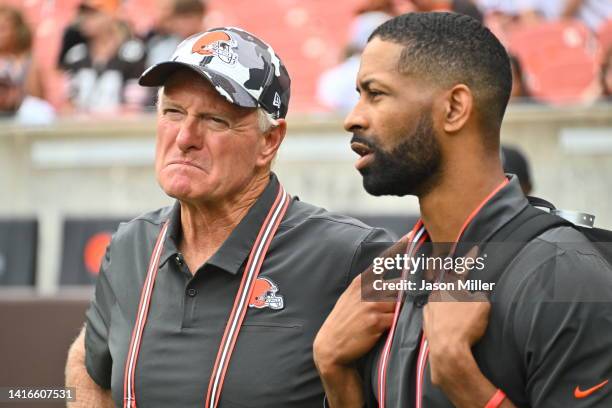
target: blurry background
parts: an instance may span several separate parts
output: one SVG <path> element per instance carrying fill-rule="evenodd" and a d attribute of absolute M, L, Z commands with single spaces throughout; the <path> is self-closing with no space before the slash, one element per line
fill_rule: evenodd
<path fill-rule="evenodd" d="M 145 68 L 168 57 L 182 39 L 201 30 L 222 25 L 237 25 L 269 41 L 288 67 L 292 80 L 288 135 L 282 147 L 275 170 L 288 191 L 305 200 L 385 226 L 400 234 L 409 229 L 419 209 L 413 198 L 373 198 L 364 193 L 341 121 L 356 99 L 354 80 L 361 52 L 372 30 L 391 16 L 408 11 L 448 10 L 468 14 L 483 21 L 503 42 L 512 56 L 515 87 L 502 132 L 505 166 L 521 178 L 525 188 L 565 209 L 594 213 L 596 226 L 612 229 L 612 51 L 612 0 L 76 0 L 0 0 L 0 285 L 13 289 L 0 291 L 0 368 L 0 385 L 59 385 L 67 345 L 79 328 L 104 249 L 119 222 L 172 202 L 157 186 L 153 171 L 155 120 L 153 112 L 154 94 L 135 83 Z M 21 354 L 11 352 L 17 345 L 45 367 L 36 378 Z M 50 337 L 41 344 L 40 330 Z M 81 291 L 73 285 L 86 285 Z"/>

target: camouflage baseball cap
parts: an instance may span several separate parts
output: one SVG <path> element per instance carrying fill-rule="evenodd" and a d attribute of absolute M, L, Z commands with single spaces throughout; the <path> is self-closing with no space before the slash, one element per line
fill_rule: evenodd
<path fill-rule="evenodd" d="M 219 93 L 231 103 L 244 107 L 261 107 L 275 118 L 284 118 L 287 113 L 290 94 L 290 80 L 287 70 L 278 56 L 270 46 L 246 31 L 233 27 L 221 27 L 191 36 L 182 42 L 168 61 L 157 64 L 146 70 L 139 79 L 139 84 L 143 86 L 162 86 L 172 73 L 181 67 L 187 67 L 200 74 L 209 81 Z"/>

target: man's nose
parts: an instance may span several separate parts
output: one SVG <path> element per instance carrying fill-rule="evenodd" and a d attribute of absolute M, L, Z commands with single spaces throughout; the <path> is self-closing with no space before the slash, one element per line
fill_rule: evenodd
<path fill-rule="evenodd" d="M 345 119 L 343 125 L 345 130 L 349 132 L 353 132 L 357 130 L 362 130 L 367 129 L 368 125 L 368 120 L 359 101 L 348 114 Z"/>
<path fill-rule="evenodd" d="M 200 126 L 200 121 L 196 118 L 190 117 L 188 116 L 181 124 L 179 131 L 176 138 L 176 142 L 177 146 L 181 151 L 186 152 L 193 149 L 198 150 L 202 148 L 204 135 L 202 126 Z"/>

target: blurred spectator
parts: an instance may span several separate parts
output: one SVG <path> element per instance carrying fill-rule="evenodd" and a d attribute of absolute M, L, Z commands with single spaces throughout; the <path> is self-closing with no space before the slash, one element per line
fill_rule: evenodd
<path fill-rule="evenodd" d="M 46 123 L 54 118 L 53 108 L 45 101 L 41 99 L 44 93 L 40 76 L 40 72 L 31 52 L 32 40 L 32 34 L 21 13 L 16 9 L 6 6 L 0 5 L 0 116 L 13 117 L 24 123 Z"/>
<path fill-rule="evenodd" d="M 602 98 L 608 102 L 612 102 L 612 46 L 607 51 L 604 57 L 600 74 L 600 79 L 602 94 Z"/>
<path fill-rule="evenodd" d="M 477 0 L 363 0 L 359 5 L 357 9 L 358 14 L 369 12 L 379 11 L 391 15 L 403 14 L 409 12 L 449 11 L 458 13 L 468 15 L 483 23 L 483 15 L 475 1 Z"/>
<path fill-rule="evenodd" d="M 346 48 L 345 54 L 346 58 L 341 64 L 323 73 L 319 79 L 317 87 L 317 100 L 323 105 L 327 107 L 343 113 L 350 111 L 357 102 L 358 96 L 356 89 L 356 79 L 359 68 L 360 60 L 360 56 L 367 43 L 370 34 L 381 24 L 392 17 L 384 12 L 368 12 L 357 16 L 351 25 L 350 32 L 350 41 Z"/>
<path fill-rule="evenodd" d="M 483 15 L 478 7 L 473 0 L 412 0 L 412 2 L 416 8 L 417 11 L 425 12 L 436 11 L 450 11 L 462 14 L 468 15 L 482 23 L 483 21 Z"/>
<path fill-rule="evenodd" d="M 31 46 L 31 33 L 19 11 L 5 6 L 0 6 L 0 111 L 4 115 L 8 115 L 12 116 L 17 110 L 26 91 L 27 81 L 32 60 L 30 52 Z"/>
<path fill-rule="evenodd" d="M 158 0 L 159 17 L 155 26 L 144 38 L 147 53 L 146 68 L 161 62 L 167 61 L 182 40 L 203 30 L 203 22 L 206 12 L 206 4 L 201 0 Z M 151 88 L 146 88 L 147 94 L 145 105 L 149 109 L 154 107 L 157 93 L 155 89 Z"/>
<path fill-rule="evenodd" d="M 397 11 L 396 9 L 397 5 L 394 0 L 363 0 L 358 3 L 355 12 L 358 15 L 373 12 L 381 12 L 390 15 L 395 15 Z"/>
<path fill-rule="evenodd" d="M 519 9 L 516 0 L 475 0 L 475 2 L 485 18 L 484 22 L 504 44 L 505 37 L 516 27 L 520 20 L 519 15 Z"/>
<path fill-rule="evenodd" d="M 171 33 L 183 39 L 184 39 L 202 31 L 203 29 L 203 22 L 206 12 L 206 3 L 202 0 L 173 0 L 173 12 L 170 18 L 171 24 Z"/>
<path fill-rule="evenodd" d="M 148 67 L 168 59 L 182 40 L 203 30 L 203 21 L 206 11 L 206 4 L 201 0 L 159 0 L 159 6 L 160 14 L 156 25 L 145 37 L 145 42 L 147 50 L 147 57 L 146 66 Z"/>
<path fill-rule="evenodd" d="M 593 31 L 597 31 L 602 24 L 608 19 L 612 18 L 612 0 L 478 0 L 478 5 L 486 12 L 499 12 L 517 17 L 521 23 L 536 23 L 542 20 L 557 20 L 565 18 L 575 18 L 581 21 Z"/>
<path fill-rule="evenodd" d="M 477 6 L 472 0 L 452 0 L 451 11 L 461 14 L 467 15 L 475 19 L 481 23 L 483 23 L 483 14 Z"/>
<path fill-rule="evenodd" d="M 596 32 L 608 19 L 612 18 L 612 0 L 566 0 L 561 13 L 562 18 L 577 18 L 587 25 L 587 26 Z"/>
<path fill-rule="evenodd" d="M 526 157 L 518 148 L 504 145 L 501 148 L 502 163 L 505 173 L 515 174 L 518 178 L 524 194 L 529 195 L 533 188 L 529 163 Z"/>
<path fill-rule="evenodd" d="M 60 49 L 58 56 L 58 66 L 61 66 L 65 58 L 67 52 L 73 47 L 79 44 L 88 42 L 87 40 L 83 35 L 80 30 L 79 26 L 79 22 L 81 15 L 82 8 L 79 6 L 79 11 L 76 20 L 65 28 L 63 33 L 62 38 Z"/>
<path fill-rule="evenodd" d="M 512 79 L 512 86 L 510 98 L 510 102 L 533 102 L 529 89 L 527 85 L 520 60 L 515 55 L 509 55 L 511 65 Z"/>
<path fill-rule="evenodd" d="M 142 106 L 147 94 L 137 84 L 137 80 L 144 69 L 146 54 L 143 42 L 132 37 L 129 27 L 115 17 L 120 0 L 83 0 L 80 6 L 78 27 L 86 42 L 76 44 L 67 51 L 61 63 L 61 68 L 67 72 L 70 91 L 70 108 L 78 111 L 95 113 L 116 111 L 122 107 L 135 110 Z"/>
<path fill-rule="evenodd" d="M 394 15 L 399 15 L 411 12 L 413 12 L 417 11 L 415 6 L 414 5 L 411 0 L 393 0 L 393 9 Z"/>

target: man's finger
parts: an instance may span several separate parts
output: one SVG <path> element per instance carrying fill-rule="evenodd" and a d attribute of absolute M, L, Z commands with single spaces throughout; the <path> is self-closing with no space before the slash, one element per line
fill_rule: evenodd
<path fill-rule="evenodd" d="M 369 301 L 396 301 L 401 292 L 408 292 L 406 285 L 406 280 L 401 278 L 385 279 L 378 277 L 375 279 L 362 280 L 362 299 Z"/>
<path fill-rule="evenodd" d="M 489 300 L 487 294 L 483 292 L 472 292 L 465 290 L 437 290 L 430 293 L 428 301 L 431 302 L 488 302 Z"/>

